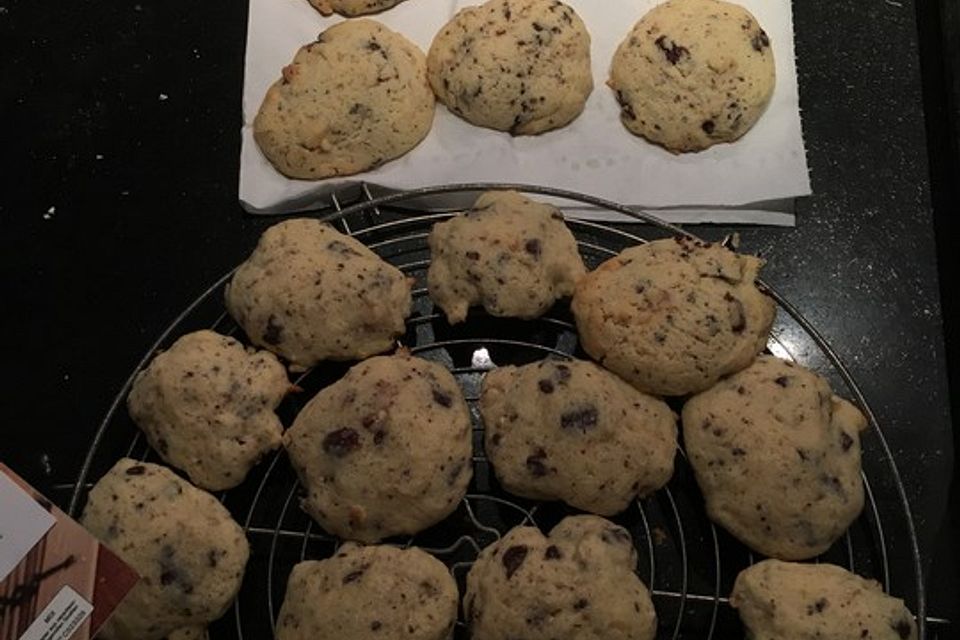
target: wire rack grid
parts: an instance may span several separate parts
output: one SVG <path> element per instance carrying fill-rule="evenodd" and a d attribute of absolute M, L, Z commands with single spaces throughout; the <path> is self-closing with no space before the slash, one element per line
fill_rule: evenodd
<path fill-rule="evenodd" d="M 572 205 L 593 207 L 624 215 L 644 224 L 627 228 L 593 220 L 567 218 L 589 269 L 629 246 L 667 235 L 694 234 L 644 213 L 588 195 L 530 185 L 464 184 L 420 189 L 374 197 L 364 184 L 347 207 L 343 194 L 332 196 L 329 209 L 317 215 L 360 241 L 414 279 L 414 309 L 400 342 L 416 355 L 442 363 L 450 369 L 462 387 L 474 425 L 474 477 L 468 494 L 455 513 L 435 527 L 395 544 L 420 546 L 445 562 L 461 586 L 476 554 L 512 527 L 524 523 L 548 529 L 571 511 L 555 503 L 540 503 L 511 496 L 500 488 L 483 453 L 482 426 L 477 405 L 483 373 L 496 365 L 527 363 L 547 357 L 583 357 L 569 308 L 561 304 L 534 322 L 500 319 L 473 312 L 466 324 L 450 327 L 431 303 L 424 284 L 430 258 L 426 238 L 433 223 L 456 214 L 458 207 L 442 204 L 490 189 L 514 189 Z M 637 501 L 615 520 L 632 532 L 639 556 L 638 573 L 651 590 L 658 615 L 658 638 L 735 638 L 743 632 L 727 598 L 737 573 L 760 559 L 706 518 L 700 493 L 681 449 L 672 481 L 656 494 Z M 817 561 L 832 562 L 879 581 L 887 592 L 903 598 L 917 616 L 921 640 L 926 637 L 926 603 L 916 534 L 903 483 L 880 424 L 851 375 L 832 348 L 800 312 L 769 285 L 762 285 L 781 307 L 767 350 L 817 370 L 864 411 L 872 427 L 863 438 L 863 475 L 866 497 L 865 511 L 840 541 Z M 210 627 L 213 639 L 271 637 L 290 570 L 299 560 L 329 557 L 339 542 L 321 530 L 298 508 L 299 484 L 282 451 L 262 462 L 239 488 L 220 494 L 220 499 L 242 525 L 251 543 L 251 560 L 233 611 Z M 122 408 L 135 374 L 158 352 L 186 332 L 206 328 L 245 339 L 223 309 L 222 290 L 232 271 L 213 284 L 177 316 L 142 359 L 119 392 L 93 438 L 72 493 L 69 510 L 77 516 L 92 483 L 122 455 L 158 460 Z M 286 426 L 315 392 L 341 377 L 349 365 L 327 363 L 299 375 L 294 381 L 305 392 L 288 397 L 277 411 Z M 455 632 L 456 639 L 469 636 L 461 617 Z"/>

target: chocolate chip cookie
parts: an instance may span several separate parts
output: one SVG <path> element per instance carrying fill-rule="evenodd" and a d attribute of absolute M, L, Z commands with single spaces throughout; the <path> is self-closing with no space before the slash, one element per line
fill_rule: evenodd
<path fill-rule="evenodd" d="M 329 225 L 310 219 L 290 219 L 266 230 L 249 258 L 239 266 L 227 287 L 225 298 L 227 309 L 253 343 L 283 356 L 296 368 L 307 368 L 323 360 L 348 360 L 359 359 L 391 349 L 397 336 L 403 333 L 412 302 L 410 282 L 398 269 L 387 263 L 360 242 L 338 232 Z"/>
<path fill-rule="evenodd" d="M 580 114 L 593 87 L 590 60 L 590 37 L 583 22 L 572 8 L 557 0 L 490 0 L 483 4 L 462 9 L 435 37 L 427 57 L 428 79 L 438 98 L 454 113 L 474 124 L 518 135 L 536 134 L 565 126 Z"/>
<path fill-rule="evenodd" d="M 738 575 L 730 600 L 730 605 L 737 609 L 750 637 L 756 640 L 812 640 L 828 638 L 832 640 L 915 640 L 918 636 L 915 620 L 903 601 L 883 593 L 879 582 L 864 579 L 838 566 L 823 563 L 815 565 L 766 560 L 744 570 Z"/>
<path fill-rule="evenodd" d="M 380 12 L 399 4 L 403 0 L 310 0 L 310 4 L 315 8 L 323 15 L 330 15 L 335 12 L 342 15 L 350 17 Z"/>
<path fill-rule="evenodd" d="M 205 330 L 188 334 L 180 338 L 167 350 L 158 354 L 144 370 L 137 374 L 127 400 L 130 415 L 164 461 L 184 471 L 196 486 L 212 491 L 228 489 L 238 485 L 264 454 L 279 447 L 283 428 L 274 411 L 290 388 L 285 369 L 272 353 L 246 348 L 235 339 Z"/>
<path fill-rule="evenodd" d="M 459 599 L 457 585 L 445 566 L 432 556 L 415 547 L 400 549 L 389 546 L 361 546 L 348 542 L 339 548 L 334 556 L 326 560 L 301 562 L 293 568 L 277 623 L 276 640 L 364 640 L 404 638 L 410 640 L 448 640 L 455 624 Z"/>
<path fill-rule="evenodd" d="M 371 543 L 396 534 L 413 534 L 436 523 L 454 511 L 464 496 L 472 474 L 472 432 L 467 406 L 455 379 L 444 366 L 402 352 L 394 356 L 373 357 L 353 367 L 343 379 L 319 392 L 304 408 L 284 436 L 284 445 L 307 493 L 302 506 L 325 530 L 347 539 Z"/>
<path fill-rule="evenodd" d="M 653 640 L 656 632 L 656 615 L 648 590 L 635 573 L 637 558 L 631 537 L 627 530 L 598 516 L 567 516 L 546 537 L 535 527 L 516 527 L 499 540 L 482 551 L 468 574 L 464 610 L 473 640 L 508 640 L 514 638 L 541 640 L 560 638 L 583 640 Z"/>
<path fill-rule="evenodd" d="M 101 632 L 101 636 L 113 640 L 159 640 L 178 630 L 184 635 L 196 635 L 199 630 L 185 628 L 202 627 L 222 616 L 239 590 L 249 553 L 249 546 L 242 530 L 219 501 L 209 494 L 192 486 L 164 467 L 123 458 L 91 488 L 81 523 L 141 576 L 141 580 L 126 596 Z"/>
<path fill-rule="evenodd" d="M 767 556 L 790 560 L 812 558 L 827 550 L 861 512 L 864 501 L 859 434 L 868 424 L 859 409 L 833 394 L 827 381 L 806 368 L 771 356 L 761 356 L 753 365 L 687 401 L 682 412 L 683 433 L 688 457 L 705 499 L 708 516 L 750 547 Z"/>
<path fill-rule="evenodd" d="M 586 271 L 574 237 L 564 223 L 562 214 L 553 206 L 531 200 L 513 191 L 491 191 L 480 196 L 470 211 L 434 225 L 428 239 L 431 252 L 431 264 L 428 271 L 428 287 L 431 298 L 445 313 L 451 324 L 463 322 L 471 305 L 482 305 L 491 315 L 529 319 L 542 315 L 559 299 L 572 294 L 576 283 Z"/>
<path fill-rule="evenodd" d="M 763 261 L 756 257 L 737 254 L 718 244 L 703 243 L 680 237 L 627 248 L 579 281 L 571 305 L 584 351 L 604 366 L 646 393 L 675 396 L 706 390 L 718 380 L 747 366 L 765 346 L 775 314 L 775 303 L 757 288 L 756 278 Z"/>
<path fill-rule="evenodd" d="M 674 152 L 699 151 L 718 143 L 734 141 L 744 135 L 761 116 L 772 95 L 775 83 L 774 56 L 770 39 L 752 15 L 741 6 L 719 0 L 669 0 L 648 12 L 634 27 L 618 48 L 611 64 L 609 83 L 621 107 L 621 120 L 627 129 Z"/>
<path fill-rule="evenodd" d="M 677 434 L 675 415 L 663 401 L 636 390 L 621 379 L 590 362 L 548 360 L 520 367 L 502 367 L 486 374 L 479 407 L 485 424 L 485 449 L 498 479 L 508 492 L 531 498 L 564 501 L 578 509 L 609 516 L 624 510 L 634 498 L 648 494 L 663 486 L 672 476 Z"/>
<path fill-rule="evenodd" d="M 425 55 L 410 41 L 373 20 L 357 19 L 336 24 L 319 35 L 317 40 L 302 47 L 289 65 L 283 68 L 281 78 L 269 88 L 253 124 L 253 137 L 264 155 L 278 171 L 291 178 L 311 180 L 354 174 L 372 169 L 413 149 L 429 132 L 434 114 L 435 98 L 426 78 Z"/>

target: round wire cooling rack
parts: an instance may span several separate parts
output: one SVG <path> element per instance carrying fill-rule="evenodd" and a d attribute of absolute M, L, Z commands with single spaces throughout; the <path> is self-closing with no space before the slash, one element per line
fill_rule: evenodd
<path fill-rule="evenodd" d="M 483 453 L 482 428 L 477 405 L 483 373 L 498 365 L 523 364 L 547 357 L 583 357 L 569 307 L 561 303 L 536 321 L 494 318 L 473 309 L 466 323 L 451 328 L 429 299 L 425 285 L 430 256 L 426 241 L 432 223 L 454 216 L 460 208 L 448 205 L 489 189 L 512 189 L 553 199 L 559 206 L 588 207 L 621 214 L 643 225 L 619 226 L 591 219 L 566 219 L 589 269 L 629 246 L 674 234 L 696 237 L 687 230 L 606 200 L 564 190 L 526 185 L 463 184 L 426 188 L 374 197 L 364 184 L 357 202 L 345 207 L 335 194 L 332 198 L 333 211 L 312 214 L 339 227 L 415 279 L 413 312 L 399 343 L 418 356 L 445 364 L 459 381 L 469 406 L 474 427 L 474 476 L 468 494 L 454 514 L 425 532 L 390 543 L 421 546 L 446 563 L 461 585 L 478 551 L 518 524 L 532 524 L 547 530 L 572 511 L 556 503 L 543 503 L 510 496 L 500 488 Z M 692 472 L 681 449 L 677 457 L 675 475 L 665 488 L 635 503 L 614 520 L 631 530 L 639 555 L 638 573 L 652 592 L 659 619 L 658 639 L 742 637 L 742 628 L 727 599 L 737 573 L 760 558 L 708 520 Z M 858 403 L 872 426 L 863 436 L 863 475 L 866 498 L 865 510 L 841 540 L 817 560 L 837 564 L 881 583 L 885 591 L 903 599 L 917 616 L 920 640 L 925 638 L 926 602 L 914 525 L 900 474 L 881 427 L 858 386 L 833 349 L 800 312 L 770 286 L 762 284 L 780 308 L 767 350 L 812 368 L 828 378 L 836 391 Z M 247 533 L 252 553 L 241 591 L 231 612 L 210 627 L 212 639 L 271 637 L 290 571 L 301 560 L 329 557 L 339 541 L 323 531 L 298 508 L 299 483 L 283 452 L 277 452 L 260 463 L 241 486 L 218 495 Z M 122 455 L 160 462 L 122 407 L 135 374 L 159 351 L 186 332 L 207 328 L 245 338 L 223 309 L 222 292 L 231 270 L 187 306 L 156 341 L 120 390 L 93 438 L 73 490 L 69 511 L 77 516 L 91 485 Z M 286 426 L 315 392 L 343 376 L 349 364 L 326 363 L 293 379 L 305 392 L 288 396 L 277 411 Z M 460 616 L 455 638 L 469 636 Z"/>

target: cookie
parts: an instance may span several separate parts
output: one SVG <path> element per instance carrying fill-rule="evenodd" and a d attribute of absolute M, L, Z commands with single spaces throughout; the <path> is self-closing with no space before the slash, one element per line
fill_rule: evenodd
<path fill-rule="evenodd" d="M 628 248 L 579 281 L 571 304 L 583 349 L 602 365 L 648 394 L 676 396 L 705 390 L 724 376 L 746 367 L 765 346 L 775 314 L 775 303 L 756 287 L 756 278 L 763 261 L 755 257 L 737 254 L 719 245 L 677 237 Z"/>
<path fill-rule="evenodd" d="M 438 522 L 455 510 L 465 494 L 472 475 L 472 430 L 467 406 L 455 379 L 443 366 L 402 352 L 396 355 L 375 357 L 352 367 L 343 379 L 319 392 L 301 411 L 283 439 L 291 461 L 307 493 L 302 506 L 325 530 L 346 539 L 371 543 L 396 534 L 413 534 Z"/>
<path fill-rule="evenodd" d="M 278 171 L 291 178 L 313 180 L 368 171 L 413 149 L 428 133 L 433 119 L 435 99 L 427 80 L 424 54 L 410 41 L 373 20 L 359 19 L 336 24 L 319 35 L 317 41 L 304 46 L 296 54 L 291 64 L 283 68 L 281 79 L 269 88 L 253 124 L 254 139 L 265 156 Z"/>
<path fill-rule="evenodd" d="M 812 558 L 826 551 L 862 511 L 864 500 L 859 432 L 868 426 L 865 417 L 852 404 L 834 395 L 827 381 L 808 369 L 771 356 L 761 356 L 753 365 L 687 401 L 682 412 L 683 432 L 687 455 L 705 499 L 708 516 L 746 544 L 766 556 L 789 560 Z"/>
<path fill-rule="evenodd" d="M 202 637 L 198 629 L 222 616 L 239 590 L 250 549 L 243 532 L 223 505 L 211 495 L 189 484 L 164 467 L 123 458 L 91 488 L 81 523 L 141 576 L 141 580 L 127 595 L 101 632 L 101 637 L 117 640 L 158 640 L 176 632 L 175 637 Z"/>
<path fill-rule="evenodd" d="M 310 219 L 291 219 L 266 229 L 250 257 L 238 267 L 226 289 L 225 298 L 227 309 L 253 343 L 283 356 L 296 368 L 307 368 L 323 360 L 347 360 L 360 359 L 392 349 L 397 337 L 405 331 L 405 318 L 411 313 L 411 284 L 402 273 L 359 242 L 338 232 L 329 225 Z"/>
<path fill-rule="evenodd" d="M 630 534 L 625 529 L 598 516 L 565 517 L 546 537 L 535 527 L 516 527 L 499 540 L 482 551 L 468 574 L 464 610 L 473 640 L 508 640 L 514 638 L 541 640 L 560 638 L 575 640 L 653 640 L 656 632 L 656 615 L 648 590 L 635 573 L 637 558 Z"/>
<path fill-rule="evenodd" d="M 557 0 L 490 0 L 483 4 L 462 9 L 441 30 L 434 39 L 427 57 L 428 79 L 438 99 L 454 113 L 474 124 L 518 135 L 532 135 L 562 127 L 574 120 L 582 111 L 593 86 L 590 62 L 590 37 L 583 22 L 573 9 Z"/>
<path fill-rule="evenodd" d="M 738 575 L 729 603 L 737 609 L 750 637 L 756 640 L 812 640 L 828 638 L 832 640 L 916 640 L 918 634 L 915 619 L 902 600 L 884 594 L 878 582 L 862 578 L 838 566 L 827 564 L 813 565 L 766 560 L 744 570 Z"/>
<path fill-rule="evenodd" d="M 290 387 L 285 370 L 273 354 L 246 348 L 235 339 L 205 330 L 188 334 L 178 339 L 168 350 L 157 355 L 145 369 L 137 374 L 127 400 L 128 410 L 135 423 L 142 429 L 151 445 L 165 462 L 184 471 L 196 486 L 212 491 L 229 489 L 239 484 L 263 455 L 280 447 L 283 426 L 274 412 Z"/>
<path fill-rule="evenodd" d="M 531 200 L 515 192 L 490 191 L 480 196 L 470 211 L 434 225 L 428 237 L 432 257 L 427 279 L 430 297 L 445 313 L 451 324 L 463 322 L 470 306 L 482 305 L 491 315 L 529 319 L 542 315 L 560 298 L 572 295 L 575 284 L 586 272 L 574 237 L 563 221 L 563 215 L 553 206 Z"/>
<path fill-rule="evenodd" d="M 621 107 L 621 120 L 628 130 L 673 152 L 699 151 L 718 143 L 731 142 L 743 136 L 760 118 L 772 95 L 775 83 L 774 56 L 770 39 L 749 11 L 738 5 L 716 0 L 671 0 L 651 9 L 634 27 L 613 56 L 608 83 Z"/>
<path fill-rule="evenodd" d="M 346 542 L 334 556 L 326 560 L 301 562 L 292 569 L 276 629 L 276 640 L 364 640 L 371 639 L 448 640 L 456 621 L 459 597 L 457 585 L 445 566 L 432 556 L 415 547 L 401 549 L 389 546 L 361 546 Z"/>
<path fill-rule="evenodd" d="M 507 491 L 525 497 L 549 500 L 562 500 L 575 508 L 603 515 L 613 515 L 626 509 L 634 498 L 648 494 L 663 486 L 672 476 L 677 434 L 676 417 L 664 402 L 638 391 L 614 375 L 589 362 L 548 360 L 520 367 L 504 366 L 485 374 L 479 408 L 485 425 L 485 449 L 499 481 Z"/>
<path fill-rule="evenodd" d="M 341 15 L 350 17 L 380 12 L 399 4 L 403 0 L 310 0 L 310 4 L 319 11 L 322 15 L 327 16 L 335 12 Z"/>

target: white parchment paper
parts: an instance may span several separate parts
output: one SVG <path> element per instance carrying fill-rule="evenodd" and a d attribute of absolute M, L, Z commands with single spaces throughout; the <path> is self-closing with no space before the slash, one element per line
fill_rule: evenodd
<path fill-rule="evenodd" d="M 426 139 L 410 153 L 377 169 L 351 177 L 313 182 L 285 178 L 270 165 L 254 143 L 251 124 L 266 92 L 299 47 L 315 39 L 320 32 L 344 18 L 323 18 L 304 0 L 250 0 L 243 101 L 243 125 L 239 197 L 244 208 L 253 213 L 289 212 L 317 206 L 330 192 L 359 181 L 394 189 L 467 182 L 506 182 L 544 185 L 582 192 L 645 209 L 672 222 L 702 222 L 792 225 L 792 208 L 781 203 L 811 193 L 800 120 L 790 0 L 738 0 L 754 14 L 771 39 L 776 62 L 777 83 L 770 105 L 755 127 L 736 143 L 718 145 L 699 153 L 674 155 L 627 132 L 619 120 L 619 106 L 605 83 L 614 50 L 639 18 L 658 2 L 654 0 L 566 0 L 582 17 L 592 37 L 591 53 L 595 87 L 581 116 L 564 129 L 532 137 L 518 137 L 470 125 L 438 105 L 433 127 Z M 478 2 L 469 0 L 409 0 L 374 17 L 427 50 L 434 35 L 458 9 Z M 766 201 L 780 201 L 779 210 L 767 210 Z"/>

